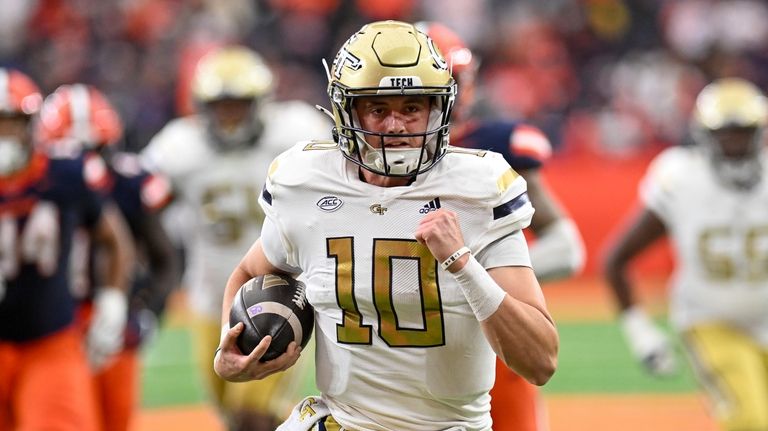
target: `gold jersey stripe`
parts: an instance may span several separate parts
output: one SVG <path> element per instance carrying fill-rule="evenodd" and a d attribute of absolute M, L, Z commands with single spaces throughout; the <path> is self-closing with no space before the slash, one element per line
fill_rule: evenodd
<path fill-rule="evenodd" d="M 338 149 L 338 144 L 332 141 L 319 141 L 312 140 L 314 141 L 310 141 L 304 146 L 303 151 L 322 150 L 331 150 Z"/>
<path fill-rule="evenodd" d="M 497 183 L 498 190 L 499 194 L 503 194 L 510 186 L 519 175 L 519 174 L 511 168 L 506 171 L 498 178 Z"/>
<path fill-rule="evenodd" d="M 271 162 L 271 163 L 268 169 L 268 178 L 272 179 L 272 176 L 277 169 L 279 163 L 277 158 Z"/>

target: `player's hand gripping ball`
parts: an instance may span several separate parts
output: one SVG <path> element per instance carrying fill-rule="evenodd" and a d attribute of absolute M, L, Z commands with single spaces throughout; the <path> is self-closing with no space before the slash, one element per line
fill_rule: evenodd
<path fill-rule="evenodd" d="M 303 348 L 309 341 L 314 325 L 314 311 L 305 298 L 305 284 L 286 275 L 268 274 L 253 278 L 241 286 L 236 295 L 230 311 L 230 328 L 240 322 L 244 323 L 244 328 L 237 340 L 237 345 L 243 354 L 248 355 L 266 335 L 270 335 L 272 340 L 268 349 L 259 361 L 265 362 L 276 358 L 285 352 L 290 342 L 294 341 Z"/>

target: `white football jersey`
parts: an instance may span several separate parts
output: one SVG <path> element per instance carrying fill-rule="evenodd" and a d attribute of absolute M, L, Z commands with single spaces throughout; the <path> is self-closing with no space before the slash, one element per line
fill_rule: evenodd
<path fill-rule="evenodd" d="M 763 180 L 754 188 L 748 191 L 738 191 L 724 186 L 719 180 L 707 156 L 699 148 L 674 147 L 664 151 L 654 160 L 641 184 L 640 193 L 645 205 L 664 221 L 676 253 L 676 268 L 672 279 L 671 308 L 672 321 L 680 330 L 701 322 L 714 321 L 728 322 L 745 328 L 768 347 L 768 183 L 766 179 L 768 172 L 763 174 Z"/>
<path fill-rule="evenodd" d="M 251 147 L 224 151 L 218 148 L 209 135 L 201 118 L 194 116 L 173 120 L 155 136 L 141 154 L 144 163 L 151 170 L 162 172 L 172 180 L 175 191 L 191 214 L 192 221 L 186 234 L 192 237 L 187 240 L 189 257 L 184 280 L 190 289 L 190 302 L 195 311 L 218 319 L 221 314 L 223 291 L 229 276 L 251 245 L 259 236 L 264 215 L 257 202 L 269 164 L 274 157 L 299 141 L 329 137 L 332 123 L 315 109 L 307 104 L 295 101 L 263 104 L 260 112 L 264 122 L 264 129 L 258 141 Z"/>
<path fill-rule="evenodd" d="M 522 230 L 530 223 L 533 209 L 527 198 L 525 183 L 498 153 L 454 148 L 432 169 L 418 177 L 409 187 L 380 187 L 360 181 L 358 167 L 345 159 L 334 143 L 314 142 L 296 146 L 274 160 L 260 203 L 279 234 L 261 236 L 267 258 L 278 267 L 301 271 L 307 286 L 307 299 L 315 307 L 317 348 L 316 355 L 317 383 L 336 421 L 355 430 L 399 430 L 490 429 L 489 392 L 494 380 L 495 356 L 453 275 L 441 269 L 427 247 L 416 242 L 414 235 L 420 220 L 428 213 L 442 207 L 457 213 L 465 242 L 484 267 L 531 266 Z"/>

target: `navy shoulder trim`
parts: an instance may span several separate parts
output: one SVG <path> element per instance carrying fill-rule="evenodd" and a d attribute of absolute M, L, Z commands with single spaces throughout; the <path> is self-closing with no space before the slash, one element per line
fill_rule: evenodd
<path fill-rule="evenodd" d="M 524 205 L 529 202 L 528 194 L 524 191 L 523 193 L 514 198 L 509 201 L 502 204 L 494 208 L 493 209 L 493 215 L 495 221 L 506 216 L 510 214 Z"/>

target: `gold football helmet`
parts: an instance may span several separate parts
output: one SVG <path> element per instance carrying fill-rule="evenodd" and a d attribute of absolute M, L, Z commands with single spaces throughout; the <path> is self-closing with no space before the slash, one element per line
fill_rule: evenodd
<path fill-rule="evenodd" d="M 209 131 L 216 142 L 227 148 L 253 144 L 260 134 L 263 126 L 258 114 L 259 103 L 272 92 L 274 85 L 273 73 L 259 55 L 246 47 L 238 46 L 229 46 L 214 51 L 201 58 L 196 67 L 191 88 L 193 98 L 199 110 L 208 123 Z"/>
<path fill-rule="evenodd" d="M 761 152 L 763 148 L 764 131 L 768 122 L 768 101 L 761 91 L 753 84 L 740 78 L 726 78 L 712 82 L 703 89 L 697 97 L 691 124 L 693 137 L 708 151 L 718 175 L 729 185 L 741 188 L 750 188 L 759 182 L 762 172 Z"/>
<path fill-rule="evenodd" d="M 433 167 L 445 154 L 448 144 L 448 127 L 456 93 L 456 85 L 449 71 L 447 63 L 430 38 L 410 24 L 396 21 L 382 21 L 368 24 L 349 38 L 338 52 L 328 73 L 329 80 L 328 93 L 330 97 L 335 124 L 334 133 L 345 158 L 379 175 L 404 177 L 417 175 Z M 392 134 L 378 133 L 362 129 L 352 106 L 357 98 L 382 95 L 426 95 L 432 98 L 431 108 L 427 129 L 424 133 L 412 134 Z M 421 137 L 423 141 L 421 148 L 404 150 L 385 150 L 384 145 L 376 149 L 365 141 L 364 135 L 376 136 L 383 141 L 385 137 L 398 136 Z"/>

